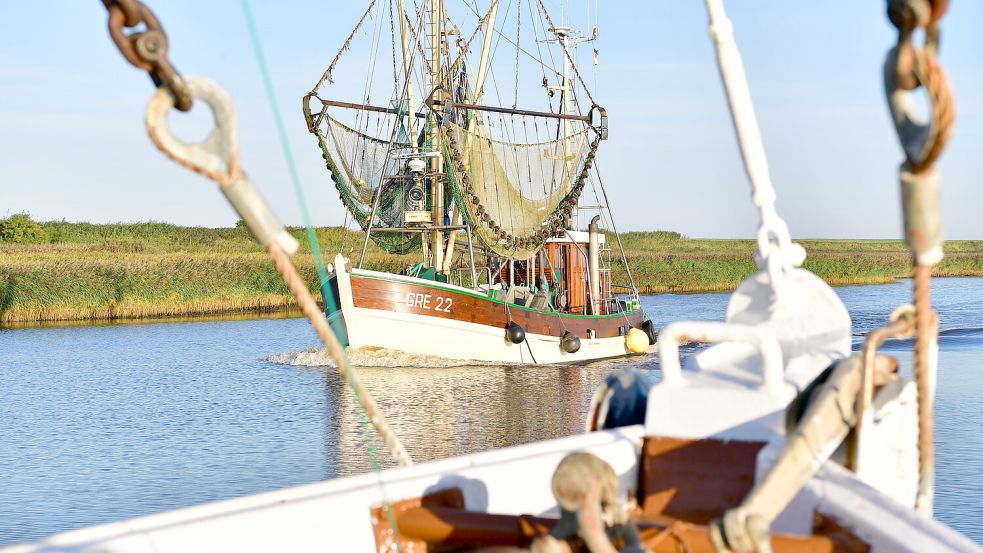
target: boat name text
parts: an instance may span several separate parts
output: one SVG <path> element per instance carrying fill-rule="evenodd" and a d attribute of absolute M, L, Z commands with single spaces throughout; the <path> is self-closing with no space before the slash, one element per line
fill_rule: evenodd
<path fill-rule="evenodd" d="M 407 293 L 406 302 L 407 307 L 416 307 L 426 309 L 430 309 L 450 313 L 451 307 L 454 299 L 440 296 L 436 296 L 435 301 L 431 294 L 415 293 Z"/>

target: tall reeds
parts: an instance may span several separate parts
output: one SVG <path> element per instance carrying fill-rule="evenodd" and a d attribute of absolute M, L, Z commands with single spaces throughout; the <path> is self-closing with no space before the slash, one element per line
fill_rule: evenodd
<path fill-rule="evenodd" d="M 282 309 L 292 304 L 290 296 L 266 256 L 243 228 L 182 227 L 158 222 L 104 225 L 62 222 L 42 222 L 44 243 L 14 244 L 0 241 L 0 324 L 49 321 L 134 319 L 229 313 L 249 313 Z M 753 261 L 754 241 L 691 239 L 669 232 L 634 232 L 621 235 L 638 285 L 644 293 L 717 291 L 731 289 L 755 270 Z M 876 240 L 804 240 L 809 255 L 805 266 L 832 284 L 887 282 L 910 274 L 910 264 L 906 247 L 898 241 Z M 983 241 L 957 241 L 946 243 L 947 256 L 936 272 L 941 276 L 983 276 Z M 416 256 L 390 255 L 370 247 L 366 268 L 396 272 L 417 261 Z M 318 233 L 327 262 L 341 249 L 344 231 L 338 228 L 320 228 Z M 306 248 L 294 257 L 312 292 L 319 296 L 317 279 L 311 254 Z M 349 232 L 344 244 L 345 254 L 357 257 L 362 233 Z M 627 278 L 621 263 L 614 263 L 614 283 L 626 283 Z M 291 229 L 303 245 L 306 241 L 300 229 Z"/>

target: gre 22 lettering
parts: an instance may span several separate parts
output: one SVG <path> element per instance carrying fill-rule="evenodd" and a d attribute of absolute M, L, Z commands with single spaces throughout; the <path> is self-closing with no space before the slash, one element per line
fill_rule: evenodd
<path fill-rule="evenodd" d="M 415 293 L 407 293 L 406 305 L 410 307 L 417 307 L 425 309 L 430 309 L 450 313 L 453 299 L 440 296 L 436 296 L 435 301 L 431 294 Z"/>

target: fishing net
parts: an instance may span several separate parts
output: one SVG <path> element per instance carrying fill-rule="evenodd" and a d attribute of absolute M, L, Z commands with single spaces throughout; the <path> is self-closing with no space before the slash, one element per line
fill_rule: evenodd
<path fill-rule="evenodd" d="M 364 231 L 367 227 L 379 186 L 384 186 L 372 225 L 374 229 L 403 227 L 405 223 L 404 212 L 408 191 L 413 183 L 412 179 L 401 178 L 404 161 L 393 159 L 393 153 L 407 151 L 410 146 L 407 134 L 401 126 L 397 131 L 397 138 L 390 148 L 390 142 L 356 130 L 325 114 L 316 132 L 323 156 L 342 201 Z M 370 237 L 385 252 L 402 255 L 420 247 L 421 238 L 419 233 L 397 232 L 373 232 Z M 397 119 L 390 116 L 389 121 Z"/>
<path fill-rule="evenodd" d="M 471 129 L 447 120 L 441 127 L 451 187 L 456 203 L 461 206 L 479 241 L 495 254 L 505 257 L 522 258 L 533 254 L 551 237 L 562 230 L 576 205 L 597 148 L 597 141 L 590 142 L 586 127 L 569 135 L 567 142 L 562 139 L 527 144 L 495 139 L 489 136 L 488 125 L 477 120 Z"/>

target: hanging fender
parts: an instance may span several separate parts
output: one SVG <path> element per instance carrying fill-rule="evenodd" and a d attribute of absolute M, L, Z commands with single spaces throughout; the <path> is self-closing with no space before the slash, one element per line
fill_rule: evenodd
<path fill-rule="evenodd" d="M 524 328 L 514 321 L 510 321 L 505 328 L 505 339 L 512 344 L 520 344 L 526 339 L 526 333 Z"/>
<path fill-rule="evenodd" d="M 581 343 L 580 339 L 576 335 L 569 331 L 565 331 L 561 337 L 559 346 L 562 351 L 566 353 L 575 353 L 580 350 Z"/>
<path fill-rule="evenodd" d="M 647 336 L 649 340 L 650 345 L 653 345 L 657 343 L 658 332 L 653 322 L 649 318 L 643 322 L 641 329 Z"/>

